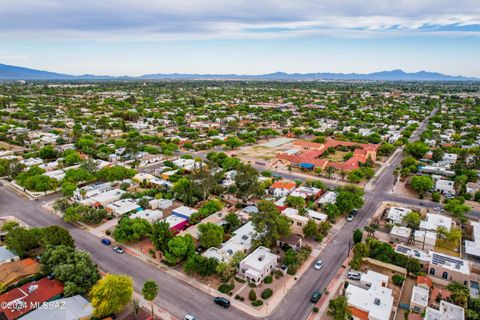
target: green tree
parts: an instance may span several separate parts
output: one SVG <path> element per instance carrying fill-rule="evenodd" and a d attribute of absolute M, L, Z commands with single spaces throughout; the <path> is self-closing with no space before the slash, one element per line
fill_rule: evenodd
<path fill-rule="evenodd" d="M 64 162 L 67 166 L 71 166 L 75 164 L 79 163 L 83 160 L 78 152 L 72 152 L 70 153 L 64 157 Z"/>
<path fill-rule="evenodd" d="M 174 237 L 174 233 L 170 230 L 170 227 L 168 223 L 162 220 L 163 221 L 155 221 L 152 225 L 152 232 L 150 238 L 153 244 L 157 250 L 161 250 L 163 252 L 166 250 L 168 242 Z"/>
<path fill-rule="evenodd" d="M 242 141 L 236 137 L 230 136 L 225 140 L 225 144 L 228 148 L 233 149 L 240 147 L 242 145 Z"/>
<path fill-rule="evenodd" d="M 131 301 L 133 292 L 133 282 L 131 276 L 108 274 L 97 282 L 97 283 L 92 289 L 90 293 L 91 303 L 94 308 L 94 316 L 101 318 L 111 314 L 117 313 L 123 310 L 124 307 Z"/>
<path fill-rule="evenodd" d="M 231 212 L 225 216 L 225 220 L 228 224 L 228 230 L 231 231 L 236 230 L 241 224 L 241 222 L 237 214 L 233 212 Z"/>
<path fill-rule="evenodd" d="M 303 229 L 303 230 L 305 237 L 314 238 L 318 235 L 318 226 L 317 224 L 313 219 L 309 219 L 309 220 Z"/>
<path fill-rule="evenodd" d="M 57 246 L 49 246 L 44 252 L 41 257 L 42 267 L 42 272 L 45 274 L 54 274 L 55 278 L 63 282 L 65 286 L 64 293 L 67 297 L 79 294 L 86 294 L 95 283 L 100 279 L 100 275 L 95 264 L 92 261 L 88 253 L 81 251 L 77 251 L 72 247 L 61 245 Z"/>
<path fill-rule="evenodd" d="M 7 235 L 5 243 L 7 248 L 15 253 L 19 256 L 23 258 L 32 250 L 40 247 L 39 240 L 41 235 L 41 231 L 35 228 L 31 229 L 27 229 L 22 227 L 18 227 L 11 230 Z"/>
<path fill-rule="evenodd" d="M 164 253 L 166 261 L 171 264 L 176 264 L 181 261 L 185 259 L 195 252 L 195 248 L 193 238 L 188 234 L 184 236 L 177 236 L 168 241 L 167 249 Z"/>
<path fill-rule="evenodd" d="M 131 219 L 128 217 L 122 217 L 119 221 L 117 225 L 114 230 L 113 235 L 116 241 L 124 241 L 129 242 L 134 241 L 138 241 L 150 235 L 152 231 L 152 225 L 146 220 L 141 218 L 137 218 Z"/>
<path fill-rule="evenodd" d="M 288 195 L 286 199 L 286 204 L 287 202 L 288 206 L 296 209 L 300 211 L 304 210 L 305 206 L 305 199 L 301 198 L 303 197 L 296 196 L 292 196 Z"/>
<path fill-rule="evenodd" d="M 454 281 L 448 284 L 447 289 L 451 294 L 450 298 L 453 303 L 460 306 L 467 309 L 467 305 L 470 295 L 469 291 L 467 287 L 461 284 Z"/>
<path fill-rule="evenodd" d="M 194 194 L 194 185 L 192 181 L 190 179 L 186 178 L 180 178 L 174 185 L 173 190 L 175 198 L 176 198 L 183 202 L 185 205 L 190 206 L 194 205 L 197 201 L 197 199 Z"/>
<path fill-rule="evenodd" d="M 217 272 L 218 265 L 218 261 L 214 258 L 211 257 L 209 258 L 199 255 L 190 255 L 187 261 L 184 266 L 184 271 L 190 274 L 194 272 L 198 274 L 203 277 L 209 276 Z"/>
<path fill-rule="evenodd" d="M 354 244 L 361 243 L 363 236 L 363 232 L 359 229 L 355 229 L 353 235 L 353 240 Z"/>
<path fill-rule="evenodd" d="M 224 233 L 224 229 L 220 226 L 210 222 L 202 224 L 198 225 L 199 235 L 199 242 L 202 247 L 207 248 L 218 246 L 223 242 Z"/>
<path fill-rule="evenodd" d="M 447 202 L 444 207 L 446 211 L 450 213 L 456 218 L 460 220 L 463 220 L 466 213 L 468 213 L 471 209 L 469 206 L 464 204 L 461 200 L 457 199 L 452 199 Z"/>
<path fill-rule="evenodd" d="M 132 178 L 136 173 L 135 169 L 130 169 L 123 166 L 120 166 L 116 165 L 118 166 L 106 167 L 100 170 L 97 174 L 98 178 L 103 179 L 104 179 L 111 182 L 114 181 L 120 181 L 126 179 Z"/>
<path fill-rule="evenodd" d="M 403 217 L 403 222 L 405 222 L 410 228 L 417 229 L 420 223 L 421 219 L 420 215 L 418 212 L 412 211 Z"/>
<path fill-rule="evenodd" d="M 64 182 L 61 187 L 63 195 L 66 196 L 72 196 L 74 191 L 77 189 L 77 185 L 74 183 L 68 182 Z"/>
<path fill-rule="evenodd" d="M 43 159 L 49 159 L 49 160 L 57 158 L 58 154 L 54 147 L 50 145 L 45 145 L 39 152 L 39 157 Z"/>
<path fill-rule="evenodd" d="M 40 230 L 40 234 L 39 243 L 41 247 L 46 248 L 49 246 L 55 246 L 62 245 L 71 247 L 75 247 L 75 243 L 69 232 L 65 229 L 59 226 L 53 226 L 45 227 Z"/>
<path fill-rule="evenodd" d="M 424 196 L 427 191 L 431 190 L 434 186 L 432 178 L 429 176 L 413 176 L 410 182 L 411 187 L 422 197 Z"/>
<path fill-rule="evenodd" d="M 346 186 L 339 189 L 336 200 L 336 205 L 341 213 L 349 212 L 356 208 L 360 208 L 364 205 L 363 196 L 363 191 L 359 188 L 355 186 Z"/>
<path fill-rule="evenodd" d="M 290 221 L 285 215 L 281 215 L 279 211 L 272 202 L 265 200 L 261 200 L 258 204 L 259 213 L 252 216 L 251 219 L 257 233 L 257 241 L 267 247 L 271 247 L 280 239 L 286 237 L 290 234 Z"/>
<path fill-rule="evenodd" d="M 329 301 L 328 310 L 328 315 L 329 315 L 335 320 L 346 320 L 350 319 L 351 315 L 351 313 L 348 307 L 348 303 L 347 298 L 343 296 L 338 297 Z"/>
<path fill-rule="evenodd" d="M 405 150 L 406 153 L 411 155 L 417 159 L 421 158 L 429 151 L 429 147 L 424 142 L 420 141 L 415 141 L 417 142 L 413 142 L 406 145 Z"/>
<path fill-rule="evenodd" d="M 259 185 L 258 181 L 259 173 L 252 165 L 240 163 L 236 168 L 237 172 L 234 179 L 237 190 L 237 196 L 245 202 L 252 196 L 257 195 L 259 191 Z"/>
<path fill-rule="evenodd" d="M 146 282 L 145 280 L 142 290 L 142 294 L 145 300 L 149 301 L 151 305 L 151 316 L 153 320 L 154 318 L 154 312 L 153 301 L 156 297 L 158 293 L 158 287 L 156 282 L 152 280 L 147 280 Z"/>

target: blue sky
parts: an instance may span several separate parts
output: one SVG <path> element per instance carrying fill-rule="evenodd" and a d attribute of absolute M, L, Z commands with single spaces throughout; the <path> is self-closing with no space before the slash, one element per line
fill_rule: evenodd
<path fill-rule="evenodd" d="M 257 74 L 279 71 L 292 72 L 356 72 L 361 73 L 395 69 L 410 71 L 428 70 L 450 74 L 480 77 L 478 58 L 480 50 L 480 6 L 477 0 L 368 0 L 326 0 L 318 1 L 296 0 L 239 0 L 235 1 L 213 0 L 105 0 L 101 1 L 71 0 L 0 0 L 0 63 L 18 65 L 71 74 L 83 74 L 138 75 L 148 73 L 224 73 Z"/>

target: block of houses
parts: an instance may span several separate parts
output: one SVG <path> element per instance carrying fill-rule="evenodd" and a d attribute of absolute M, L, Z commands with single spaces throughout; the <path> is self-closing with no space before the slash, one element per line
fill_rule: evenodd
<path fill-rule="evenodd" d="M 284 180 L 280 180 L 273 183 L 270 187 L 270 189 L 274 197 L 278 198 L 285 197 L 291 193 L 296 187 L 296 183 L 291 181 Z"/>
<path fill-rule="evenodd" d="M 11 290 L 1 295 L 0 296 L 0 304 L 4 305 L 11 306 L 0 310 L 0 318 L 6 320 L 14 320 L 19 318 L 35 309 L 35 305 L 54 300 L 60 298 L 64 289 L 63 283 L 57 280 L 50 280 L 46 278 L 43 278 L 39 280 L 27 283 L 20 287 Z"/>
<path fill-rule="evenodd" d="M 387 212 L 386 219 L 389 223 L 398 225 L 402 225 L 403 223 L 403 219 L 408 213 L 412 212 L 412 210 L 407 208 L 397 207 L 390 207 Z"/>
<path fill-rule="evenodd" d="M 11 262 L 0 264 L 0 283 L 6 287 L 7 287 L 36 274 L 40 273 L 40 264 L 36 261 L 30 258 L 26 258 L 28 259 L 19 260 Z"/>
<path fill-rule="evenodd" d="M 144 219 L 152 223 L 159 220 L 163 218 L 163 212 L 159 210 L 155 209 L 148 209 L 144 210 L 138 211 L 131 215 L 130 216 L 131 219 L 139 218 Z"/>
<path fill-rule="evenodd" d="M 256 234 L 252 222 L 248 222 L 235 231 L 234 235 L 219 248 L 211 247 L 202 255 L 208 258 L 212 257 L 216 259 L 221 262 L 228 262 L 235 253 L 240 251 L 243 252 L 249 252 L 253 245 L 253 240 Z"/>
<path fill-rule="evenodd" d="M 411 228 L 395 225 L 394 225 L 391 230 L 389 235 L 390 239 L 390 242 L 395 243 L 408 243 L 410 240 L 412 234 L 412 230 Z"/>
<path fill-rule="evenodd" d="M 185 206 L 182 206 L 172 210 L 172 215 L 173 215 L 189 220 L 190 218 L 193 214 L 199 212 L 196 209 Z"/>
<path fill-rule="evenodd" d="M 257 285 L 261 284 L 264 278 L 272 272 L 273 268 L 277 265 L 278 261 L 278 256 L 270 252 L 270 249 L 260 246 L 245 258 L 239 263 L 239 267 L 238 276 L 244 279 L 249 282 Z"/>
<path fill-rule="evenodd" d="M 290 220 L 292 224 L 291 227 L 291 233 L 303 236 L 304 235 L 303 230 L 303 229 L 307 224 L 309 220 L 309 218 L 298 214 L 298 210 L 293 208 L 286 208 L 286 209 L 282 211 L 282 214 L 286 215 Z"/>
<path fill-rule="evenodd" d="M 392 290 L 386 287 L 388 284 L 388 276 L 369 270 L 366 274 L 362 274 L 361 282 L 365 284 L 364 286 L 350 284 L 346 289 L 345 295 L 348 302 L 348 307 L 352 314 L 352 318 L 356 320 L 364 320 L 368 319 L 373 320 L 379 320 L 390 319 L 390 317 L 392 312 L 393 302 Z"/>
<path fill-rule="evenodd" d="M 428 272 L 429 276 L 436 277 L 448 281 L 454 281 L 468 286 L 470 278 L 471 272 L 471 266 L 469 261 L 464 260 L 457 257 L 453 257 L 445 254 L 435 252 L 431 252 L 431 258 Z"/>
<path fill-rule="evenodd" d="M 415 285 L 412 288 L 412 290 L 410 302 L 410 310 L 413 312 L 419 313 L 423 313 L 428 306 L 429 296 L 429 289 Z"/>
<path fill-rule="evenodd" d="M 90 319 L 93 314 L 93 307 L 89 301 L 79 295 L 77 295 L 70 297 L 56 300 L 55 303 L 60 306 L 63 306 L 60 308 L 40 308 L 33 311 L 22 317 L 22 320 L 28 320 L 49 319 L 53 320 L 58 319 L 66 320 L 85 319 Z"/>
<path fill-rule="evenodd" d="M 132 212 L 143 210 L 137 203 L 134 199 L 126 198 L 128 199 L 122 199 L 109 204 L 105 206 L 105 209 L 109 212 L 113 214 L 118 217 L 119 216 Z"/>
<path fill-rule="evenodd" d="M 449 195 L 447 194 L 455 195 L 456 193 L 456 191 L 454 185 L 454 181 L 441 179 L 437 179 L 435 183 L 435 191 L 442 193 L 440 194 Z"/>
<path fill-rule="evenodd" d="M 19 256 L 13 252 L 9 250 L 4 246 L 1 246 L 0 249 L 0 265 L 3 265 L 1 264 L 12 262 L 20 260 Z"/>
<path fill-rule="evenodd" d="M 438 310 L 430 307 L 426 307 L 424 320 L 442 320 L 446 319 L 465 320 L 465 312 L 464 308 L 448 302 L 443 300 L 442 299 Z"/>
<path fill-rule="evenodd" d="M 164 221 L 169 224 L 169 229 L 172 231 L 177 232 L 183 230 L 188 223 L 188 220 L 184 218 L 175 215 L 171 215 L 169 216 L 162 221 Z"/>

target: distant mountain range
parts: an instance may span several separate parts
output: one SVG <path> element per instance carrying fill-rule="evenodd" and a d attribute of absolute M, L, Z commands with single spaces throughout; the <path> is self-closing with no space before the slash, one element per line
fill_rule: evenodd
<path fill-rule="evenodd" d="M 148 74 L 136 77 L 128 76 L 111 76 L 91 75 L 87 74 L 78 76 L 52 72 L 33 69 L 23 67 L 0 64 L 0 81 L 25 80 L 210 80 L 277 80 L 281 81 L 316 80 L 359 80 L 382 81 L 480 81 L 480 79 L 471 77 L 445 75 L 440 73 L 423 71 L 412 73 L 408 73 L 401 70 L 383 71 L 368 74 L 348 73 L 289 73 L 279 72 L 267 74 L 257 75 L 217 74 L 180 74 L 176 73 L 170 74 Z"/>

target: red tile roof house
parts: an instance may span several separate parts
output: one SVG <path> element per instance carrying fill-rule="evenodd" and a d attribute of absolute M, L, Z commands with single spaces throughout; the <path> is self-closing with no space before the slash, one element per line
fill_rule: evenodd
<path fill-rule="evenodd" d="M 281 180 L 274 183 L 270 186 L 270 189 L 275 197 L 282 197 L 286 196 L 292 192 L 296 187 L 296 183 L 294 182 L 283 180 Z"/>
<path fill-rule="evenodd" d="M 283 160 L 299 166 L 303 164 L 312 165 L 324 169 L 327 167 L 333 167 L 338 170 L 349 171 L 360 168 L 358 163 L 365 163 L 369 157 L 375 162 L 379 145 L 371 144 L 362 144 L 353 142 L 334 140 L 336 139 L 328 139 L 324 144 L 301 140 L 298 140 L 293 143 L 294 146 L 299 147 L 307 151 L 302 151 L 295 154 L 291 154 L 281 153 L 276 155 L 277 159 Z M 332 147 L 335 148 L 341 146 L 356 147 L 351 158 L 343 162 L 335 162 L 320 158 L 327 149 Z"/>
<path fill-rule="evenodd" d="M 37 308 L 36 304 L 40 305 L 43 303 L 60 298 L 64 290 L 64 286 L 63 283 L 57 280 L 50 280 L 46 278 L 43 278 L 37 281 L 33 281 L 0 295 L 0 319 L 5 320 L 15 320 Z"/>

